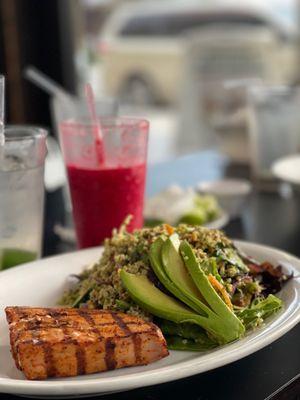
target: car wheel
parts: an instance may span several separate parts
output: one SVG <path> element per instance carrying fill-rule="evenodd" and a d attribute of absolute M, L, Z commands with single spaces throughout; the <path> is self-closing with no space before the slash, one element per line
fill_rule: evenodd
<path fill-rule="evenodd" d="M 150 86 L 145 80 L 141 78 L 136 77 L 130 79 L 124 84 L 120 94 L 120 99 L 121 103 L 125 104 L 134 105 L 140 105 L 142 106 L 155 104 L 155 97 L 153 91 Z"/>

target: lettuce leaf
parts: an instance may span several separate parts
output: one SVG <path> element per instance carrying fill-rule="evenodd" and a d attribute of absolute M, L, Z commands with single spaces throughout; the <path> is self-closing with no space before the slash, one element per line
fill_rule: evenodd
<path fill-rule="evenodd" d="M 192 351 L 205 351 L 210 350 L 215 347 L 216 347 L 216 344 L 212 342 L 213 343 L 209 343 L 198 341 L 196 341 L 192 339 L 188 339 L 178 336 L 170 336 L 166 335 L 166 339 L 168 347 L 171 350 Z"/>
<path fill-rule="evenodd" d="M 275 296 L 271 294 L 267 298 L 263 299 L 257 299 L 253 301 L 249 307 L 244 309 L 240 311 L 236 311 L 236 314 L 245 326 L 247 330 L 252 329 L 260 325 L 266 318 L 275 313 L 279 311 L 282 307 L 282 300 Z"/>

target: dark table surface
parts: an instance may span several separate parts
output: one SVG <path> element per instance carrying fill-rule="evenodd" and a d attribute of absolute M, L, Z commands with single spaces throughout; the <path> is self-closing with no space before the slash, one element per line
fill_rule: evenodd
<path fill-rule="evenodd" d="M 164 384 L 101 397 L 104 400 L 135 400 L 139 399 L 152 400 L 180 399 L 203 400 L 263 400 L 270 396 L 274 400 L 300 400 L 300 379 L 296 379 L 285 391 L 272 395 L 275 391 L 295 377 L 300 373 L 300 323 L 289 332 L 279 339 L 263 349 L 243 359 L 217 369 L 188 378 Z M 254 190 L 240 218 L 230 222 L 225 228 L 226 233 L 232 237 L 274 246 L 287 251 L 300 257 L 300 195 L 296 192 L 289 196 L 283 197 L 277 192 L 269 193 Z M 189 174 L 185 176 L 181 171 L 181 184 L 190 185 L 204 179 L 206 175 L 203 171 L 208 170 L 209 179 L 213 179 L 223 175 L 242 176 L 248 173 L 240 168 L 228 168 L 226 162 L 207 156 L 203 157 L 185 160 L 182 165 L 189 166 Z M 164 184 L 175 182 L 176 176 L 180 164 L 175 163 L 173 168 L 160 166 L 149 169 L 148 188 L 148 194 L 155 192 L 155 188 L 160 189 L 162 185 L 160 178 L 165 179 Z M 61 210 L 57 215 L 53 215 L 53 206 L 60 210 L 61 195 L 58 191 L 48 196 L 48 224 L 52 226 L 54 220 L 62 220 L 63 216 Z M 66 249 L 56 238 L 51 236 L 51 230 L 48 225 L 47 241 L 49 245 L 46 248 L 47 253 L 56 253 Z M 0 399 L 15 399 L 18 397 L 0 394 Z"/>

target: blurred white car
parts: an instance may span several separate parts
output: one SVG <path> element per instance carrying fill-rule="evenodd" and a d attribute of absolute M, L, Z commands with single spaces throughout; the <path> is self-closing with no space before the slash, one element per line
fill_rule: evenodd
<path fill-rule="evenodd" d="M 246 27 L 253 30 L 268 29 L 276 34 L 280 31 L 270 19 L 257 11 L 250 11 L 238 6 L 234 8 L 203 6 L 187 2 L 152 1 L 152 2 L 140 2 L 118 6 L 105 23 L 99 44 L 99 50 L 103 61 L 102 66 L 105 90 L 107 95 L 118 97 L 124 102 L 133 104 L 176 103 L 179 98 L 184 68 L 185 40 L 185 33 L 190 30 L 214 27 L 224 29 L 238 27 Z"/>

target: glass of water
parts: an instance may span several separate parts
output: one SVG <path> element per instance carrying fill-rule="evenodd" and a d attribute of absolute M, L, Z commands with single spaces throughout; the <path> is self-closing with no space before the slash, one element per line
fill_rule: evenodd
<path fill-rule="evenodd" d="M 37 259 L 41 254 L 43 223 L 44 191 L 44 165 L 46 153 L 46 140 L 47 132 L 42 129 L 33 127 L 12 126 L 5 128 L 5 142 L 4 146 L 0 146 L 0 271 L 19 264 Z"/>
<path fill-rule="evenodd" d="M 300 105 L 300 92 L 299 87 L 254 85 L 248 88 L 249 110 L 249 137 L 251 149 L 251 165 L 254 178 L 261 181 L 267 181 L 273 179 L 271 168 L 272 164 L 278 159 L 298 152 L 300 147 L 300 115 L 299 111 Z"/>

